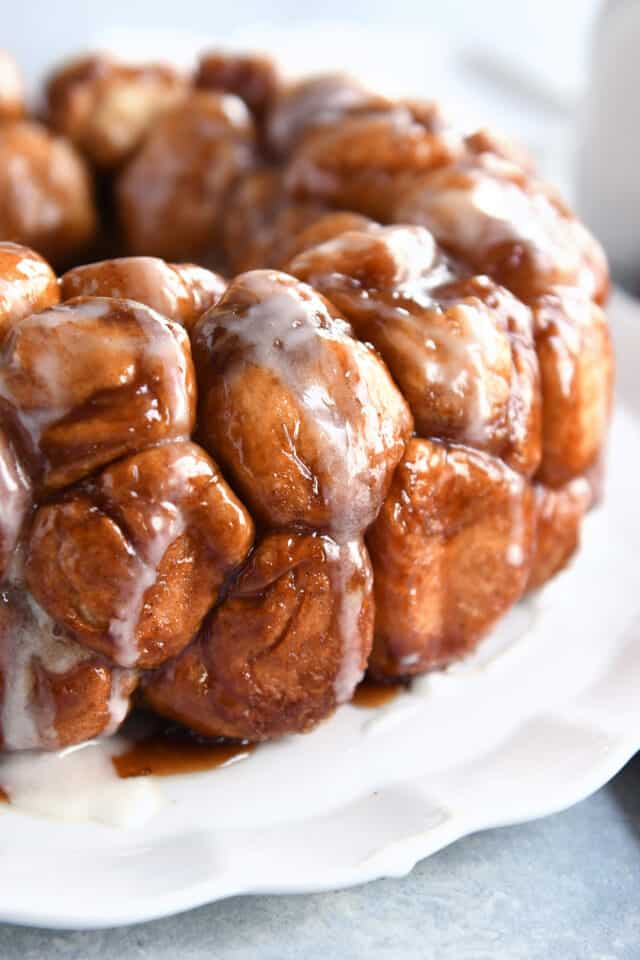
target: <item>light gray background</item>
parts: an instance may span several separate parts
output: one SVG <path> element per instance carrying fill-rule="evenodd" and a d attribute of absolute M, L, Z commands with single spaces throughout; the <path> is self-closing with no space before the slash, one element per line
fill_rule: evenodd
<path fill-rule="evenodd" d="M 450 960 L 616 960 L 640 958 L 640 763 L 638 758 L 598 794 L 567 812 L 535 823 L 469 837 L 419 865 L 407 879 L 381 881 L 351 891 L 304 897 L 258 897 L 235 899 L 147 925 L 93 933 L 59 933 L 0 926 L 0 960 L 88 960 L 100 957 L 121 960 L 218 960 L 376 957 Z M 34 0 L 2 9 L 2 45 L 14 51 L 32 76 L 56 59 L 85 45 L 98 46 L 105 31 L 121 27 L 164 32 L 163 47 L 179 49 L 182 33 L 222 40 L 245 31 L 259 34 L 260 28 L 297 27 L 313 47 L 316 34 L 309 22 L 341 24 L 352 31 L 366 26 L 397 30 L 399 23 L 425 39 L 425 49 L 450 44 L 524 71 L 542 100 L 557 108 L 547 123 L 531 125 L 531 141 L 544 134 L 544 160 L 557 163 L 558 177 L 568 179 L 556 156 L 565 161 L 585 73 L 589 32 L 597 5 L 593 0 L 540 0 L 535 4 L 502 0 L 395 3 L 324 0 L 321 8 L 288 0 L 275 4 L 245 3 L 219 4 L 194 0 L 141 2 L 114 0 L 108 3 Z M 508 113 L 524 131 L 530 115 L 525 102 L 517 103 L 507 69 L 504 112 L 488 84 L 489 115 Z"/>

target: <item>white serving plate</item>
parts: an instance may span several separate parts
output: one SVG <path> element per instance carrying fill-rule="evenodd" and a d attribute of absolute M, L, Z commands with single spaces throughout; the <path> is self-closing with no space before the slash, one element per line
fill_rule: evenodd
<path fill-rule="evenodd" d="M 531 600 L 519 605 L 472 659 L 445 672 L 427 677 L 383 707 L 370 711 L 346 706 L 313 733 L 261 747 L 243 762 L 205 773 L 164 779 L 160 785 L 168 803 L 144 826 L 118 830 L 91 822 L 71 823 L 39 819 L 6 806 L 0 814 L 0 860 L 4 877 L 0 892 L 0 920 L 52 927 L 92 928 L 153 919 L 234 894 L 322 891 L 406 873 L 420 860 L 460 837 L 483 828 L 516 823 L 564 809 L 603 785 L 640 747 L 640 511 L 637 498 L 640 467 L 640 307 L 617 293 L 610 312 L 618 352 L 618 403 L 612 432 L 606 501 L 586 522 L 583 548 L 572 567 Z"/>

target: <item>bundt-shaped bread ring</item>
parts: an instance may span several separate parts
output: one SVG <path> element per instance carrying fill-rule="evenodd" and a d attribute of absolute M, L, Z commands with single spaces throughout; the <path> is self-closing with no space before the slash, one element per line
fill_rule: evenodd
<path fill-rule="evenodd" d="M 577 547 L 583 515 L 599 499 L 614 374 L 612 349 L 603 308 L 609 280 L 603 251 L 515 145 L 489 131 L 458 131 L 431 101 L 390 100 L 339 74 L 285 84 L 268 58 L 217 52 L 205 54 L 192 78 L 162 64 L 129 65 L 103 55 L 89 55 L 54 73 L 47 90 L 47 126 L 26 118 L 13 62 L 0 60 L 0 750 L 52 749 L 116 731 L 134 702 L 207 736 L 259 741 L 309 729 L 350 698 L 366 669 L 378 680 L 395 680 L 443 666 L 467 653 L 527 590 L 537 589 L 566 565 Z M 90 248 L 96 219 L 89 169 L 97 170 L 95 186 L 108 243 Z M 41 253 L 68 269 L 59 280 Z M 90 262 L 99 249 L 118 252 L 117 258 Z"/>

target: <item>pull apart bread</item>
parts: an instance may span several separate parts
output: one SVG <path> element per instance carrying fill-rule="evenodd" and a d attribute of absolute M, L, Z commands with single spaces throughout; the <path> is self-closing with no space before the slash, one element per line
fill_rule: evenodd
<path fill-rule="evenodd" d="M 367 670 L 377 681 L 392 681 L 444 666 L 470 652 L 515 602 L 563 569 L 577 548 L 582 518 L 600 495 L 613 377 L 612 350 L 603 306 L 608 292 L 608 268 L 602 249 L 515 145 L 489 131 L 460 132 L 432 101 L 390 100 L 337 73 L 287 84 L 267 57 L 210 52 L 190 75 L 161 64 L 132 65 L 95 53 L 63 66 L 47 82 L 44 115 L 32 119 L 24 105 L 20 73 L 7 53 L 0 60 L 0 750 L 52 749 L 116 732 L 133 706 L 140 705 L 206 736 L 259 741 L 311 728 L 349 698 Z"/>

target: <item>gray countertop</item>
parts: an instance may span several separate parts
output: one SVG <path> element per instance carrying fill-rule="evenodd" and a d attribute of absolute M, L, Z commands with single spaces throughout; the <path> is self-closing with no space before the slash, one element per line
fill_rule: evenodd
<path fill-rule="evenodd" d="M 629 960 L 640 958 L 640 754 L 606 788 L 570 810 L 544 820 L 469 837 L 423 862 L 405 879 L 380 881 L 352 890 L 323 895 L 236 898 L 175 917 L 139 926 L 96 932 L 47 932 L 0 925 L 0 960 L 90 960 L 95 957 L 122 960 L 310 960 L 374 957 L 379 960 L 412 958 L 446 960 Z"/>

